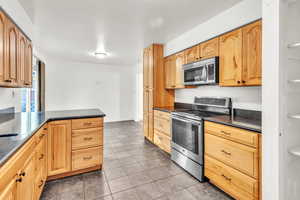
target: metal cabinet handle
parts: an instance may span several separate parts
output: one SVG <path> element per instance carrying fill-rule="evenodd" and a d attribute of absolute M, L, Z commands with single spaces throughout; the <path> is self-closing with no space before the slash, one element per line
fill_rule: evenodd
<path fill-rule="evenodd" d="M 242 83 L 240 82 L 242 81 L 237 81 L 238 84 Z"/>
<path fill-rule="evenodd" d="M 221 150 L 221 152 L 227 155 L 231 156 L 231 153 L 224 150 Z"/>
<path fill-rule="evenodd" d="M 83 160 L 88 160 L 92 159 L 92 156 L 88 156 L 90 157 L 83 157 Z"/>
<path fill-rule="evenodd" d="M 228 181 L 231 182 L 232 179 L 223 174 L 222 173 L 222 177 Z"/>
<path fill-rule="evenodd" d="M 42 160 L 44 158 L 44 154 L 41 154 L 40 158 L 39 156 L 39 160 Z"/>
<path fill-rule="evenodd" d="M 39 186 L 38 184 L 38 188 L 41 188 L 43 186 L 44 182 L 43 180 L 39 181 L 41 182 Z"/>
<path fill-rule="evenodd" d="M 18 175 L 21 176 L 25 176 L 27 174 L 24 172 L 22 172 Z"/>
<path fill-rule="evenodd" d="M 16 182 L 22 182 L 22 178 L 21 177 L 17 179 L 16 178 Z"/>
<path fill-rule="evenodd" d="M 45 135 L 46 134 L 41 134 L 39 137 L 39 139 L 42 139 Z"/>
<path fill-rule="evenodd" d="M 229 136 L 232 134 L 224 131 L 221 131 L 221 133 L 222 133 Z"/>
<path fill-rule="evenodd" d="M 12 80 L 8 79 L 6 80 L 4 81 L 6 82 L 12 82 Z"/>
<path fill-rule="evenodd" d="M 93 139 L 92 137 L 86 137 L 85 136 L 84 141 L 89 141 Z"/>
<path fill-rule="evenodd" d="M 242 83 L 245 84 L 247 82 L 244 80 L 242 80 Z"/>

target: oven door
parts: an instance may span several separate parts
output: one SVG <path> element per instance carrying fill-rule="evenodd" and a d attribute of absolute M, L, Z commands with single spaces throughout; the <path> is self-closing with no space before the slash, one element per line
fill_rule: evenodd
<path fill-rule="evenodd" d="M 189 67 L 184 68 L 184 83 L 185 85 L 189 85 L 206 84 L 207 82 L 207 66 L 205 65 L 200 65 L 202 66 L 197 65 L 199 66 Z"/>
<path fill-rule="evenodd" d="M 203 122 L 201 121 L 196 121 L 184 118 L 177 116 L 172 116 L 172 139 L 171 146 L 178 151 L 196 162 L 202 165 L 203 165 L 203 146 L 204 148 L 203 139 Z"/>

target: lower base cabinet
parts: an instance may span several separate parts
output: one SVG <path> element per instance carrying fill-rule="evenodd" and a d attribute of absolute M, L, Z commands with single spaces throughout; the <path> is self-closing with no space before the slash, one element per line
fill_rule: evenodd
<path fill-rule="evenodd" d="M 94 170 L 101 169 L 103 161 L 103 118 L 88 118 L 86 119 L 66 120 L 54 121 L 50 122 L 41 128 L 24 144 L 22 148 L 15 153 L 0 169 L 0 200 L 36 200 L 40 199 L 43 188 L 47 180 L 73 175 Z M 75 143 L 72 147 L 72 133 Z"/>
<path fill-rule="evenodd" d="M 169 153 L 171 152 L 171 118 L 170 113 L 156 110 L 154 112 L 154 136 L 153 143 L 166 152 Z"/>
<path fill-rule="evenodd" d="M 205 122 L 205 154 L 204 159 L 205 175 L 209 180 L 212 183 L 236 199 L 241 200 L 259 200 L 261 197 L 261 169 L 260 165 L 261 161 L 260 158 L 261 147 L 260 143 L 261 139 L 259 134 L 254 132 L 210 122 Z"/>

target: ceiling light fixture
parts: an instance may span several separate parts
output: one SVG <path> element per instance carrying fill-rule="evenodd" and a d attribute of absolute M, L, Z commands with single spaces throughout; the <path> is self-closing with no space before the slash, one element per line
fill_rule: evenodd
<path fill-rule="evenodd" d="M 103 52 L 95 52 L 94 54 L 96 57 L 103 58 L 109 55 L 107 54 L 109 53 Z"/>

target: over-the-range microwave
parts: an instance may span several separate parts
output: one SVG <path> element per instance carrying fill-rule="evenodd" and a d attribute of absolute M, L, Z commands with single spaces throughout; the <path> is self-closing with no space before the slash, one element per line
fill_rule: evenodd
<path fill-rule="evenodd" d="M 183 65 L 184 77 L 184 84 L 187 85 L 203 85 L 214 84 L 218 84 L 219 80 L 219 57 L 212 57 L 214 58 L 210 58 L 191 63 Z"/>

